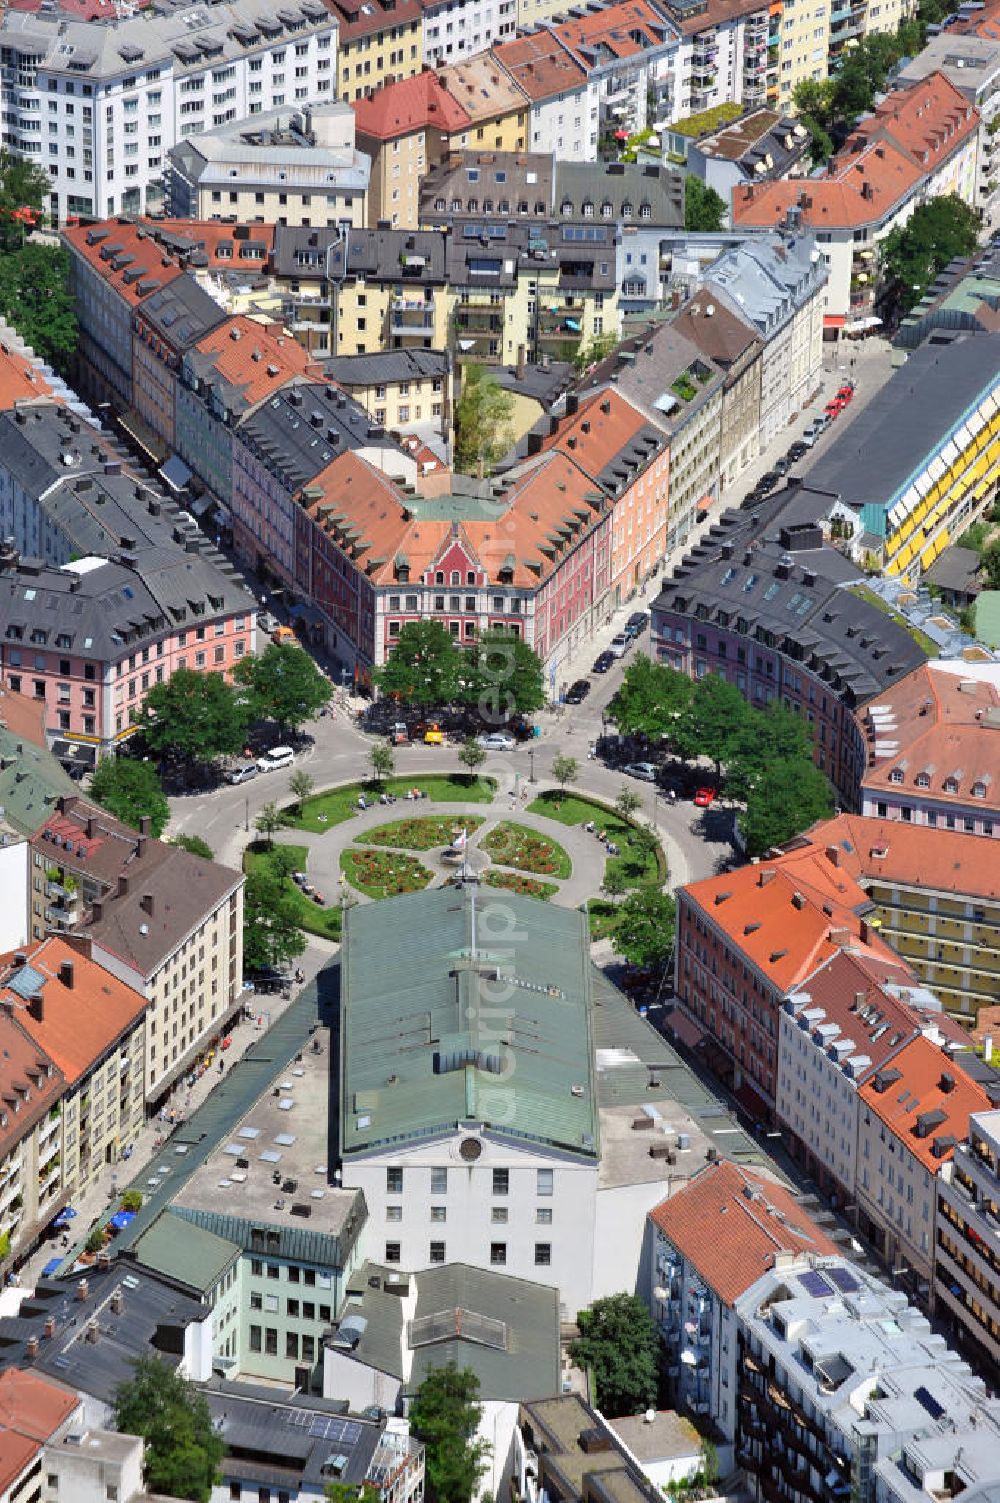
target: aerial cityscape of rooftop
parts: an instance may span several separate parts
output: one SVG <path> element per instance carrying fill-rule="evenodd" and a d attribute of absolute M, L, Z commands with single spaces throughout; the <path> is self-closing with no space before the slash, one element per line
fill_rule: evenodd
<path fill-rule="evenodd" d="M 0 1503 L 839 1503 L 1000 1503 L 1000 400 L 1000 0 L 288 0 L 5 0 L 0 33 Z"/>

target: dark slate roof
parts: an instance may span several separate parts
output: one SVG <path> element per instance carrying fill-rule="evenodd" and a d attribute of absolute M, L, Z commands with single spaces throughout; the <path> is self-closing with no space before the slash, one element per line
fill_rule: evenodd
<path fill-rule="evenodd" d="M 241 1480 L 295 1493 L 307 1487 L 309 1496 L 319 1496 L 330 1475 L 322 1470 L 332 1456 L 345 1457 L 336 1474 L 336 1481 L 356 1486 L 365 1481 L 381 1446 L 384 1424 L 345 1413 L 345 1405 L 300 1393 L 290 1397 L 255 1385 L 223 1382 L 208 1389 L 205 1394 L 215 1425 L 229 1452 L 221 1464 L 222 1481 Z"/>
<path fill-rule="evenodd" d="M 943 589 L 974 594 L 978 593 L 981 587 L 979 579 L 980 555 L 974 549 L 954 545 L 945 549 L 925 574 L 926 581 Z"/>
<path fill-rule="evenodd" d="M 386 451 L 388 461 L 395 456 L 402 460 L 401 450 L 372 419 L 358 402 L 324 382 L 298 384 L 271 397 L 243 420 L 236 431 L 243 444 L 272 467 L 290 492 L 306 485 L 342 453 L 361 448 L 377 448 Z"/>
<path fill-rule="evenodd" d="M 407 286 L 444 285 L 446 236 L 440 231 L 350 229 L 345 241 L 335 229 L 278 226 L 275 230 L 273 261 L 276 273 L 282 276 L 309 275 L 310 271 L 325 275 L 327 268 L 334 279 L 355 276 L 375 281 L 402 282 Z"/>
<path fill-rule="evenodd" d="M 928 344 L 914 351 L 829 449 L 810 467 L 810 485 L 835 494 L 853 507 L 874 502 L 888 509 L 897 493 L 904 490 L 914 470 L 923 470 L 926 458 L 963 416 L 998 380 L 1000 369 L 1000 334 L 973 334 L 940 345 Z"/>
<path fill-rule="evenodd" d="M 592 216 L 598 220 L 677 229 L 684 228 L 684 172 L 662 165 L 642 164 L 569 162 L 557 161 L 553 198 L 554 212 L 563 218 L 589 221 Z M 605 204 L 611 205 L 611 213 L 605 213 Z M 631 210 L 627 216 L 624 211 L 629 205 Z M 589 215 L 585 205 L 592 206 Z"/>
<path fill-rule="evenodd" d="M 138 311 L 141 320 L 149 324 L 170 345 L 177 351 L 186 351 L 211 330 L 228 318 L 225 310 L 203 289 L 194 276 L 184 273 L 144 300 Z"/>
<path fill-rule="evenodd" d="M 551 154 L 502 152 L 482 153 L 471 151 L 454 153 L 431 169 L 420 182 L 420 223 L 449 224 L 466 217 L 488 213 L 501 219 L 538 217 L 546 221 L 552 213 L 554 160 Z M 590 165 L 591 175 L 597 170 Z M 443 199 L 443 208 L 436 207 Z"/>
<path fill-rule="evenodd" d="M 421 349 L 401 349 L 374 352 L 365 354 L 335 356 L 323 362 L 324 373 L 332 380 L 345 387 L 391 384 L 399 381 L 444 376 L 450 368 L 450 358 L 447 352 Z"/>
<path fill-rule="evenodd" d="M 246 1251 L 260 1252 L 278 1258 L 329 1269 L 342 1267 L 349 1251 L 365 1222 L 366 1214 L 362 1202 L 358 1208 L 358 1214 L 345 1229 L 344 1238 L 296 1225 L 283 1225 L 277 1221 L 262 1223 L 229 1214 L 176 1204 L 171 1208 L 176 1215 L 195 1225 L 239 1246 Z"/>

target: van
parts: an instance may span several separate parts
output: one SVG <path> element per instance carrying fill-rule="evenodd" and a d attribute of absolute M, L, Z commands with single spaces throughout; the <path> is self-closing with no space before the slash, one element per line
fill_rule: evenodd
<path fill-rule="evenodd" d="M 272 634 L 272 641 L 278 645 L 287 645 L 296 643 L 296 635 L 292 628 L 283 624 L 279 624 L 275 628 Z"/>
<path fill-rule="evenodd" d="M 260 772 L 283 769 L 294 764 L 294 749 L 289 746 L 276 746 L 259 758 L 256 766 Z"/>
<path fill-rule="evenodd" d="M 239 764 L 229 769 L 225 776 L 229 784 L 236 785 L 241 784 L 252 779 L 258 775 L 258 765 L 253 761 Z"/>

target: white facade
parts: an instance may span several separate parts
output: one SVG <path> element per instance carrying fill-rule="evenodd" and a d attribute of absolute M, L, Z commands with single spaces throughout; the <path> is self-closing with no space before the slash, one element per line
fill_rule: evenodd
<path fill-rule="evenodd" d="M 494 43 L 514 36 L 516 29 L 516 0 L 428 0 L 423 6 L 423 57 L 428 66 L 446 65 L 489 49 Z"/>
<path fill-rule="evenodd" d="M 674 76 L 675 82 L 669 118 L 673 122 L 729 102 L 757 105 L 765 103 L 768 20 L 768 9 L 762 9 L 729 18 L 715 26 L 681 39 Z"/>
<path fill-rule="evenodd" d="M 68 1498 L 74 1503 L 108 1503 L 109 1498 L 127 1503 L 143 1490 L 142 1475 L 144 1446 L 141 1438 L 111 1431 L 90 1429 L 82 1422 L 82 1407 L 44 1447 L 42 1469 L 44 1482 L 43 1503 L 63 1503 Z"/>
<path fill-rule="evenodd" d="M 582 80 L 578 87 L 544 99 L 530 102 L 530 150 L 534 153 L 553 153 L 560 161 L 597 161 L 596 123 L 597 105 L 589 96 L 589 86 Z M 595 123 L 591 128 L 591 114 Z"/>
<path fill-rule="evenodd" d="M 714 1416 L 727 1441 L 733 1441 L 736 1424 L 736 1376 L 737 1349 L 735 1312 L 699 1276 L 690 1261 L 676 1248 L 660 1227 L 652 1221 L 653 1247 L 650 1271 L 651 1283 L 644 1293 L 665 1345 L 668 1376 L 673 1386 L 674 1406 L 697 1416 Z"/>
<path fill-rule="evenodd" d="M 282 21 L 263 0 L 245 0 L 238 6 L 193 5 L 163 17 L 140 16 L 114 23 L 63 21 L 59 16 L 6 11 L 2 24 L 3 146 L 49 171 L 52 182 L 49 210 L 60 223 L 73 213 L 105 217 L 160 208 L 166 154 L 180 138 L 276 107 L 326 101 L 335 98 L 337 21 L 317 0 L 307 0 L 283 13 L 295 19 Z"/>
<path fill-rule="evenodd" d="M 483 1151 L 473 1162 L 461 1156 L 460 1148 L 471 1136 L 465 1131 L 362 1157 L 353 1155 L 344 1161 L 344 1187 L 363 1190 L 367 1207 L 366 1254 L 373 1261 L 414 1273 L 434 1263 L 465 1263 L 559 1288 L 563 1318 L 570 1319 L 592 1300 L 595 1253 L 595 1201 L 598 1173 L 597 1162 L 575 1161 L 567 1155 L 523 1149 L 484 1133 L 475 1137 Z"/>
<path fill-rule="evenodd" d="M 1000 1368 L 1000 1110 L 975 1114 L 970 1119 L 969 1144 L 957 1146 L 953 1160 L 943 1167 L 937 1183 L 935 1291 L 935 1305 L 960 1323 L 996 1366 Z"/>
<path fill-rule="evenodd" d="M 856 1051 L 850 1038 L 829 1038 L 829 1029 L 839 1036 L 837 1024 L 824 1025 L 825 1013 L 822 1008 L 810 1008 L 808 995 L 798 994 L 787 999 L 779 1016 L 778 1062 L 776 1098 L 776 1115 L 848 1195 L 853 1195 L 856 1181 L 859 1102 L 855 1077 L 863 1074 L 872 1061 Z"/>
<path fill-rule="evenodd" d="M 913 1272 L 925 1286 L 930 1280 L 933 1268 L 936 1202 L 936 1173 L 928 1169 L 914 1153 L 909 1151 L 871 1108 L 862 1101 L 859 1113 L 857 1201 L 859 1209 L 871 1224 L 883 1230 L 885 1242 L 884 1253 L 891 1266 Z"/>

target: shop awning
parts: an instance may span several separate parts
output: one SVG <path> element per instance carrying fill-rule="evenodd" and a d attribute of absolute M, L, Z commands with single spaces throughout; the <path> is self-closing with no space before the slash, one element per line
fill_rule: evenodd
<path fill-rule="evenodd" d="M 76 1210 L 71 1206 L 66 1206 L 56 1217 L 51 1224 L 53 1228 L 58 1230 L 69 1224 L 69 1221 L 76 1218 L 77 1214 Z"/>
<path fill-rule="evenodd" d="M 121 1210 L 111 1217 L 108 1224 L 113 1231 L 118 1232 L 123 1230 L 135 1219 L 136 1212 Z"/>
<path fill-rule="evenodd" d="M 185 488 L 192 478 L 192 471 L 177 454 L 173 454 L 159 469 L 159 474 L 171 490 L 179 492 Z"/>
<path fill-rule="evenodd" d="M 50 1278 L 55 1276 L 58 1272 L 62 1265 L 63 1259 L 57 1257 L 50 1260 L 43 1267 L 41 1274 L 42 1278 Z"/>
<path fill-rule="evenodd" d="M 823 320 L 823 324 L 824 328 L 830 328 L 839 329 L 844 328 L 846 321 L 846 316 L 840 315 L 824 315 Z"/>

